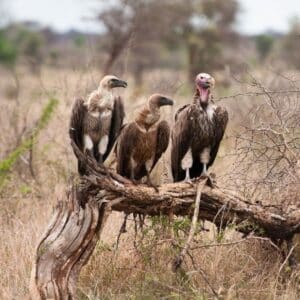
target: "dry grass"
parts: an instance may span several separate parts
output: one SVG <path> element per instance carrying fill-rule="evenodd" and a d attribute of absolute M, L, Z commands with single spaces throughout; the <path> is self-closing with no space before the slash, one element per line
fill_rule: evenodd
<path fill-rule="evenodd" d="M 230 246 L 223 246 L 213 247 L 190 251 L 193 259 L 187 258 L 182 270 L 178 275 L 171 272 L 171 264 L 178 250 L 174 248 L 170 242 L 161 243 L 162 231 L 159 236 L 149 234 L 138 247 L 137 251 L 133 245 L 132 236 L 132 230 L 123 240 L 120 250 L 115 253 L 109 244 L 99 244 L 91 260 L 82 275 L 80 283 L 80 293 L 84 299 L 103 298 L 108 299 L 214 299 L 214 291 L 220 298 L 229 299 L 271 299 L 275 298 L 288 299 L 297 299 L 297 288 L 295 279 L 284 282 L 283 276 L 278 277 L 278 271 L 281 266 L 281 260 L 277 252 L 264 242 L 258 241 L 249 241 Z M 200 234 L 198 241 L 202 244 L 209 244 L 216 240 L 207 237 L 207 234 Z M 228 232 L 223 239 L 228 235 L 230 240 L 240 239 L 234 234 Z M 286 266 L 282 272 L 284 276 L 289 272 Z M 168 240 L 165 236 L 163 240 Z"/>
<path fill-rule="evenodd" d="M 143 241 L 134 247 L 134 233 L 132 221 L 128 233 L 123 235 L 118 252 L 113 251 L 122 218 L 120 214 L 114 213 L 105 228 L 103 235 L 103 240 L 99 242 L 89 263 L 84 269 L 81 276 L 78 293 L 81 299 L 213 299 L 214 295 L 212 289 L 225 299 L 298 299 L 300 295 L 298 289 L 297 272 L 292 274 L 286 265 L 282 265 L 281 259 L 276 251 L 266 242 L 251 240 L 230 246 L 220 246 L 193 250 L 194 262 L 189 257 L 184 265 L 181 274 L 173 275 L 170 265 L 177 250 L 170 242 L 170 229 L 164 220 L 154 223 L 150 219 Z M 97 85 L 100 75 L 95 71 L 59 70 L 44 69 L 40 78 L 27 75 L 27 70 L 18 69 L 20 87 L 18 101 L 15 100 L 14 82 L 8 73 L 2 71 L 1 77 L 5 79 L 1 83 L 0 124 L 2 128 L 0 158 L 3 158 L 18 145 L 18 133 L 20 138 L 31 128 L 49 97 L 54 96 L 60 100 L 59 107 L 47 127 L 39 136 L 38 141 L 33 150 L 33 164 L 35 178 L 30 175 L 27 152 L 10 173 L 10 179 L 1 191 L 0 208 L 0 299 L 28 299 L 28 284 L 35 245 L 49 218 L 56 200 L 64 191 L 75 171 L 75 161 L 69 145 L 67 130 L 70 108 L 74 95 L 84 95 Z M 148 77 L 149 86 L 141 91 L 147 96 L 155 91 L 162 91 L 176 98 L 177 106 L 191 98 L 182 76 L 155 72 Z M 228 105 L 232 120 L 228 135 L 232 133 L 251 105 L 245 100 L 241 105 Z M 230 159 L 225 157 L 231 142 L 227 135 L 214 170 L 220 177 L 230 163 Z M 132 111 L 141 103 L 136 96 L 137 91 L 132 88 L 122 92 L 125 98 L 128 117 L 132 116 Z M 220 239 L 213 226 L 206 225 L 212 230 L 199 233 L 198 238 L 200 244 L 218 243 Z M 221 242 L 239 240 L 240 236 L 229 229 L 223 234 Z M 165 118 L 171 119 L 172 111 L 165 111 Z M 210 287 L 203 277 L 201 270 L 206 274 Z M 234 90 L 225 93 L 235 94 Z M 24 126 L 26 130 L 22 133 Z"/>

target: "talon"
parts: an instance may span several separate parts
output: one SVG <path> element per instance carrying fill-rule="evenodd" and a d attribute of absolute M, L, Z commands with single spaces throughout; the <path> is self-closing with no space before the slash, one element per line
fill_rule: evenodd
<path fill-rule="evenodd" d="M 201 174 L 199 177 L 199 179 L 206 179 L 210 177 L 206 174 Z"/>
<path fill-rule="evenodd" d="M 212 188 L 215 188 L 216 187 L 216 183 L 215 176 L 210 176 L 215 174 L 211 174 L 207 176 L 207 185 Z"/>
<path fill-rule="evenodd" d="M 139 181 L 135 179 L 131 179 L 131 180 L 134 185 L 138 185 L 139 183 Z"/>
<path fill-rule="evenodd" d="M 158 193 L 159 191 L 158 187 L 151 182 L 150 183 L 146 183 L 151 187 L 155 189 L 154 190 Z"/>
<path fill-rule="evenodd" d="M 159 193 L 159 190 L 157 186 L 152 186 L 157 193 Z"/>
<path fill-rule="evenodd" d="M 154 185 L 150 179 L 150 176 L 147 176 L 147 185 L 148 185 L 153 188 L 154 188 L 154 190 L 158 193 L 159 192 L 158 188 L 155 184 Z"/>

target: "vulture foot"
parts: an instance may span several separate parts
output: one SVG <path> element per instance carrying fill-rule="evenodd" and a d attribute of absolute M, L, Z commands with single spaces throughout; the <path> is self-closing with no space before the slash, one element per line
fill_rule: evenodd
<path fill-rule="evenodd" d="M 140 182 L 140 181 L 133 178 L 130 179 L 134 185 L 138 185 Z"/>
<path fill-rule="evenodd" d="M 209 174 L 205 173 L 207 174 L 201 174 L 200 177 L 198 177 L 200 180 L 207 179 L 207 181 L 206 185 L 212 188 L 216 187 L 216 175 L 213 173 Z"/>
<path fill-rule="evenodd" d="M 147 172 L 147 185 L 148 185 L 153 188 L 154 188 L 154 190 L 158 193 L 159 192 L 158 187 L 154 184 L 153 183 L 150 178 L 149 174 Z"/>
<path fill-rule="evenodd" d="M 186 176 L 184 180 L 184 182 L 191 182 L 190 174 L 189 169 L 190 168 L 186 169 Z"/>

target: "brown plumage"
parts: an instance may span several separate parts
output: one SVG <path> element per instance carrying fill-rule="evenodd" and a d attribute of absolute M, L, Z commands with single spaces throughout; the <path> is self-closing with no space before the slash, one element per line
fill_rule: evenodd
<path fill-rule="evenodd" d="M 75 100 L 71 115 L 69 133 L 71 139 L 72 139 L 82 152 L 95 158 L 97 162 L 101 163 L 105 161 L 111 150 L 123 124 L 124 114 L 124 106 L 120 96 L 113 96 L 113 88 L 120 87 L 126 87 L 128 83 L 111 75 L 106 75 L 101 81 L 97 90 L 91 93 L 86 100 L 79 98 Z M 85 168 L 78 160 L 78 170 L 81 175 L 87 174 Z"/>
<path fill-rule="evenodd" d="M 149 99 L 144 107 L 140 109 L 134 121 L 126 125 L 122 130 L 118 139 L 116 152 L 117 156 L 117 172 L 122 175 L 133 180 L 138 180 L 145 176 L 147 176 L 148 183 L 152 185 L 149 178 L 149 175 L 161 156 L 166 151 L 169 142 L 170 130 L 168 123 L 164 120 L 159 122 L 160 116 L 160 107 L 164 105 L 173 105 L 173 101 L 159 94 L 154 94 Z"/>
<path fill-rule="evenodd" d="M 209 74 L 201 73 L 196 76 L 196 93 L 192 104 L 186 105 L 180 108 L 175 115 L 175 123 L 172 132 L 171 162 L 173 178 L 175 182 L 183 180 L 187 180 L 206 174 L 207 170 L 213 163 L 216 157 L 220 143 L 223 137 L 228 120 L 228 112 L 223 108 L 214 104 L 211 98 L 211 90 L 214 86 L 215 81 Z"/>

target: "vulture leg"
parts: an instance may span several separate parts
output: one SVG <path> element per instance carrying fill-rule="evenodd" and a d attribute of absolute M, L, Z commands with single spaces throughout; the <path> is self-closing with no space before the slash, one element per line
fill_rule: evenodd
<path fill-rule="evenodd" d="M 207 172 L 207 164 L 203 164 L 203 169 L 201 175 L 202 176 L 206 176 Z"/>
<path fill-rule="evenodd" d="M 190 182 L 191 180 L 189 169 L 188 167 L 185 171 L 186 171 L 186 175 L 184 181 L 186 182 Z"/>
<path fill-rule="evenodd" d="M 144 165 L 146 173 L 147 180 L 147 184 L 155 189 L 156 192 L 158 192 L 158 190 L 157 186 L 153 184 L 150 178 L 150 174 L 152 170 L 153 163 L 153 159 L 149 159 L 151 160 L 146 161 L 145 165 Z"/>
<path fill-rule="evenodd" d="M 157 192 L 159 192 L 158 187 L 154 184 L 153 183 L 151 179 L 150 180 L 150 175 L 147 169 L 147 176 L 146 174 L 147 180 L 147 185 L 148 185 L 153 188 L 155 188 L 153 189 Z"/>
<path fill-rule="evenodd" d="M 189 149 L 183 158 L 181 162 L 181 166 L 184 171 L 185 169 L 186 175 L 184 180 L 185 182 L 189 182 L 191 181 L 190 172 L 190 168 L 191 168 L 193 164 L 193 160 L 192 153 L 191 149 Z"/>
<path fill-rule="evenodd" d="M 203 165 L 203 169 L 202 170 L 201 176 L 206 176 L 207 174 L 207 166 L 210 160 L 210 147 L 206 147 L 201 153 L 200 156 L 200 160 Z"/>
<path fill-rule="evenodd" d="M 134 184 L 136 185 L 139 184 L 139 180 L 138 180 L 135 178 L 136 168 L 137 167 L 133 167 L 136 165 L 134 159 L 131 157 L 129 161 L 129 166 L 128 166 L 130 170 L 130 179 L 133 183 Z"/>

